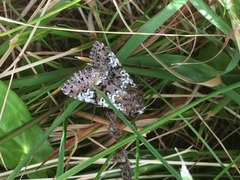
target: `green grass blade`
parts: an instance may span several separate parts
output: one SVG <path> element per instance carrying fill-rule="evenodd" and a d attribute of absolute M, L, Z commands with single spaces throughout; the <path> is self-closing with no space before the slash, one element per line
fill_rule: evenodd
<path fill-rule="evenodd" d="M 144 24 L 137 32 L 152 33 L 156 30 L 175 13 L 184 5 L 186 4 L 187 0 L 174 0 L 170 3 L 162 10 L 149 20 L 146 22 Z M 124 45 L 117 54 L 117 57 L 122 60 L 122 63 L 141 43 L 149 37 L 150 36 L 147 36 L 133 35 Z"/>

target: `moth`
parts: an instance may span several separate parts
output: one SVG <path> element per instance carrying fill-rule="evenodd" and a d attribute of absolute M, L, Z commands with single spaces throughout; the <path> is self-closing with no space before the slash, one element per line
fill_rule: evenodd
<path fill-rule="evenodd" d="M 138 113 L 143 113 L 144 109 L 143 104 L 143 95 L 129 75 L 123 67 L 113 52 L 106 46 L 103 43 L 96 41 L 93 45 L 91 49 L 89 57 L 90 59 L 90 66 L 89 64 L 82 70 L 74 74 L 65 82 L 61 88 L 63 93 L 75 99 L 89 103 L 96 104 L 102 107 L 110 107 L 106 101 L 96 92 L 92 86 L 93 85 L 97 86 L 109 99 L 114 106 L 125 115 L 129 116 Z"/>

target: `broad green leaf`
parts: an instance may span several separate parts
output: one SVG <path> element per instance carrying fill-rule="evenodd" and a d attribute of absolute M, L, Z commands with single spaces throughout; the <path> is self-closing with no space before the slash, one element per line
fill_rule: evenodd
<path fill-rule="evenodd" d="M 30 114 L 27 108 L 21 99 L 11 90 L 9 92 L 7 98 L 6 104 L 3 106 L 4 99 L 7 91 L 7 87 L 4 83 L 0 81 L 0 109 L 4 111 L 0 120 L 0 137 L 1 139 L 6 136 L 13 132 L 28 122 L 32 119 Z M 39 138 L 43 136 L 43 130 L 37 125 L 35 125 L 30 128 L 22 132 L 18 135 L 12 139 L 0 144 L 0 152 L 5 165 L 7 168 L 12 169 L 16 167 L 22 160 L 32 147 L 38 140 Z M 31 160 L 29 164 L 37 163 L 38 162 L 42 162 L 53 150 L 49 142 L 45 141 L 35 153 Z M 32 174 L 31 178 L 32 177 L 47 177 L 46 173 L 47 172 L 43 171 L 38 173 Z M 1 160 L 1 164 L 3 163 Z"/>
<path fill-rule="evenodd" d="M 184 64 L 184 62 L 187 58 L 188 57 L 178 55 L 162 54 L 161 55 L 157 55 L 158 58 L 175 71 L 187 77 L 196 83 L 199 83 L 207 81 L 219 75 L 221 75 L 221 71 L 219 71 L 208 65 L 200 62 L 193 58 L 188 58 L 188 61 L 185 63 L 192 63 L 190 64 Z M 157 62 L 151 57 L 149 56 L 136 56 L 138 57 L 128 58 L 128 62 L 135 65 L 135 67 L 126 67 L 126 70 L 130 73 L 152 77 L 174 81 L 182 82 L 182 80 L 178 79 L 178 78 L 167 71 Z M 140 65 L 142 69 L 138 70 L 141 68 L 136 67 L 136 64 L 140 64 Z"/>

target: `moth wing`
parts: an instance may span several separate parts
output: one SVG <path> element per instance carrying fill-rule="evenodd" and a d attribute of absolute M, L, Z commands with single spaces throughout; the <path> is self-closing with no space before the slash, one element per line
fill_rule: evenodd
<path fill-rule="evenodd" d="M 101 74 L 95 69 L 89 66 L 89 67 L 86 68 L 78 72 L 73 74 L 63 85 L 61 88 L 64 94 L 81 101 L 97 104 L 97 95 L 95 91 L 92 87 L 91 84 L 99 85 L 102 81 L 103 75 Z"/>
<path fill-rule="evenodd" d="M 91 50 L 90 53 L 89 57 L 91 62 L 94 67 L 99 69 L 100 71 L 102 70 L 106 70 L 111 71 L 112 68 L 121 67 L 123 66 L 121 64 L 113 52 L 106 46 L 103 43 L 96 41 L 93 45 Z"/>

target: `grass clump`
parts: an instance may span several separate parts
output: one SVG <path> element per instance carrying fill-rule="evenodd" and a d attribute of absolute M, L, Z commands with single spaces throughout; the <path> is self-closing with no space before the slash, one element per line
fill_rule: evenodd
<path fill-rule="evenodd" d="M 239 117 L 238 113 L 240 101 L 239 94 L 239 57 L 238 4 L 225 4 L 217 1 L 209 5 L 204 1 L 154 1 L 83 1 L 77 0 L 69 1 L 62 0 L 58 1 L 10 1 L 2 1 L 0 44 L 1 65 L 0 100 L 0 144 L 1 170 L 0 177 L 11 179 L 22 176 L 26 178 L 53 178 L 64 179 L 73 177 L 92 179 L 101 177 L 107 179 L 120 177 L 119 167 L 109 162 L 115 150 L 126 145 L 135 179 L 181 178 L 180 169 L 184 162 L 193 178 L 217 178 L 237 179 L 240 175 L 238 166 L 239 158 Z M 108 109 L 77 101 L 63 95 L 59 87 L 74 73 L 85 67 L 91 46 L 97 40 L 103 42 L 114 52 L 126 70 L 144 93 L 145 113 L 130 122 L 122 114 L 112 107 L 122 122 L 124 136 L 117 144 L 109 135 L 107 129 L 108 120 L 104 115 Z M 81 60 L 74 57 L 79 56 Z"/>

